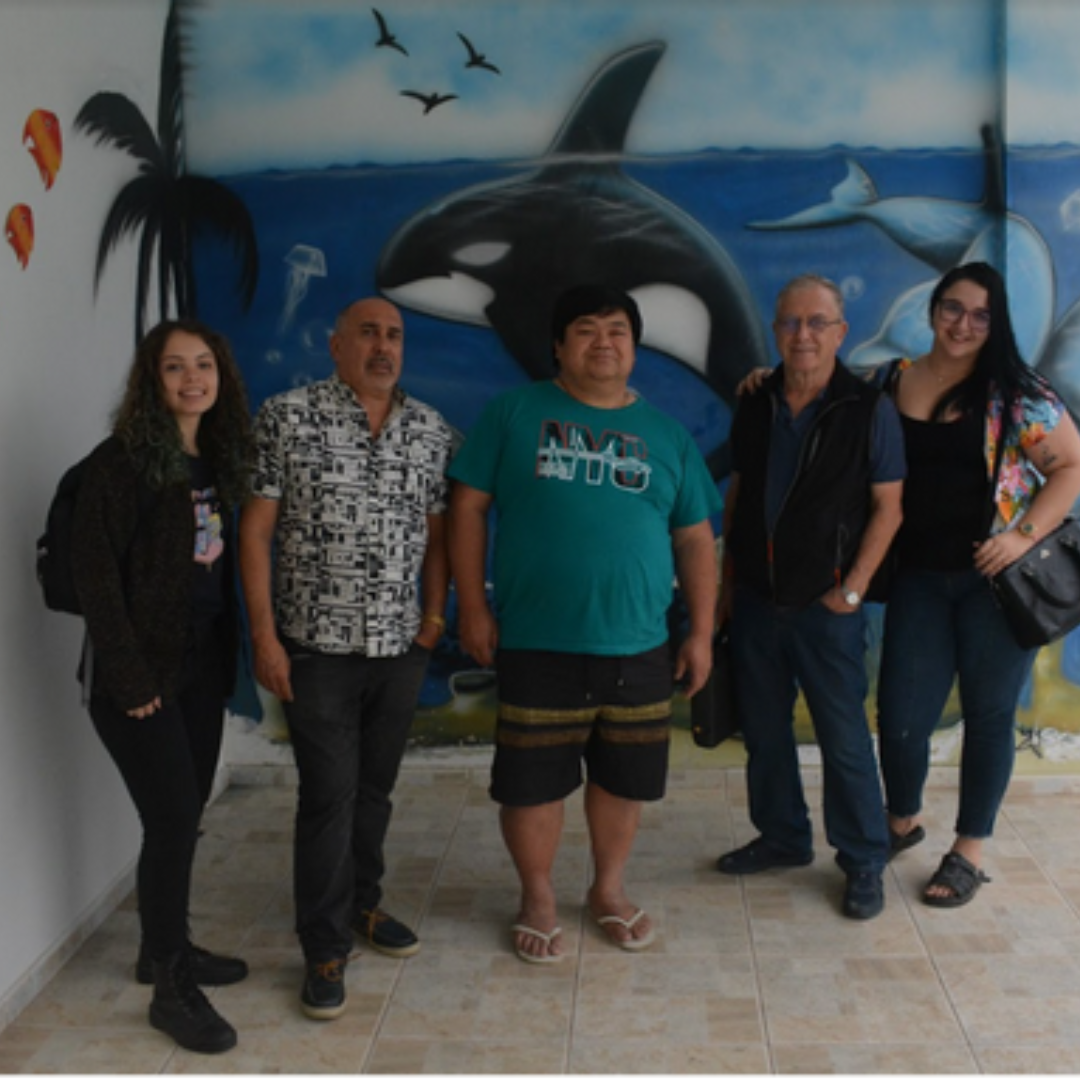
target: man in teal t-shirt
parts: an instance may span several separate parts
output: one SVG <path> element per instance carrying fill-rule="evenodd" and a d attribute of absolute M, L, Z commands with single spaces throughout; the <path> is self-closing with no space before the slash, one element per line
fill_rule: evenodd
<path fill-rule="evenodd" d="M 720 499 L 700 453 L 684 428 L 628 389 L 642 324 L 636 302 L 624 292 L 599 286 L 578 286 L 559 297 L 552 320 L 558 376 L 505 394 L 488 405 L 449 469 L 455 484 L 451 516 L 451 556 L 457 591 L 461 643 L 477 662 L 497 670 L 499 694 L 491 793 L 500 804 L 504 837 L 522 882 L 521 906 L 513 928 L 515 950 L 528 963 L 555 962 L 563 955 L 551 872 L 561 835 L 565 798 L 582 783 L 582 761 L 587 769 L 585 807 L 596 868 L 587 906 L 612 943 L 633 952 L 647 947 L 656 935 L 646 912 L 628 902 L 622 880 L 645 801 L 659 800 L 665 791 L 673 682 L 679 680 L 690 697 L 709 675 L 717 582 L 715 541 L 709 517 L 719 509 Z M 672 661 L 666 617 L 676 577 L 689 611 L 689 633 Z M 488 511 L 495 509 L 494 613 L 485 598 Z"/>

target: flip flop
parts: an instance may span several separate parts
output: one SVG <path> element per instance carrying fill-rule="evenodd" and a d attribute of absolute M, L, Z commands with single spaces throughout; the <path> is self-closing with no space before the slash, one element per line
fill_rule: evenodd
<path fill-rule="evenodd" d="M 632 952 L 645 950 L 652 945 L 656 938 L 655 928 L 651 926 L 646 936 L 639 938 L 629 937 L 625 939 L 619 939 L 608 933 L 606 927 L 611 926 L 620 926 L 629 933 L 646 914 L 644 909 L 638 908 L 628 920 L 613 914 L 602 916 L 594 915 L 595 921 L 611 942 L 623 950 Z"/>
<path fill-rule="evenodd" d="M 916 825 L 906 833 L 901 834 L 889 829 L 889 841 L 890 851 L 888 856 L 889 860 L 922 842 L 926 837 L 925 829 L 920 825 Z"/>
<path fill-rule="evenodd" d="M 523 923 L 516 923 L 511 926 L 511 932 L 523 934 L 542 941 L 549 948 L 556 937 L 562 934 L 561 927 L 556 926 L 552 931 L 545 933 Z M 540 964 L 548 964 L 560 962 L 565 954 L 534 955 L 520 948 L 515 948 L 516 953 L 519 958 L 527 963 Z"/>
<path fill-rule="evenodd" d="M 957 852 L 951 851 L 943 857 L 937 870 L 930 879 L 926 888 L 936 886 L 951 890 L 952 895 L 941 896 L 930 895 L 924 890 L 922 898 L 926 905 L 942 908 L 955 908 L 967 904 L 974 896 L 981 885 L 991 880 L 986 874 Z"/>

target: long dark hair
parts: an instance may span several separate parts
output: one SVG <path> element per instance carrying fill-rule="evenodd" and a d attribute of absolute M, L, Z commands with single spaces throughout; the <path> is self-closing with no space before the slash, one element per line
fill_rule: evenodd
<path fill-rule="evenodd" d="M 1010 405 L 1020 398 L 1044 398 L 1053 392 L 1044 378 L 1025 363 L 1017 345 L 1009 311 L 1004 281 L 1000 273 L 986 262 L 972 262 L 955 267 L 946 273 L 935 287 L 929 301 L 929 318 L 932 326 L 935 313 L 946 291 L 959 281 L 969 281 L 985 290 L 990 320 L 987 338 L 978 354 L 974 371 L 962 382 L 944 392 L 933 408 L 932 419 L 940 420 L 951 410 L 980 412 L 985 410 L 991 383 Z"/>
<path fill-rule="evenodd" d="M 251 468 L 254 456 L 250 414 L 242 378 L 227 339 L 195 319 L 164 320 L 148 332 L 138 344 L 122 399 L 114 415 L 113 433 L 120 439 L 149 486 L 156 491 L 175 483 L 190 483 L 190 470 L 183 450 L 179 426 L 163 400 L 160 361 L 170 335 L 179 331 L 200 338 L 214 355 L 218 371 L 219 386 L 217 399 L 211 409 L 201 418 L 197 438 L 199 450 L 213 470 L 219 498 L 228 507 L 238 507 L 249 492 Z"/>

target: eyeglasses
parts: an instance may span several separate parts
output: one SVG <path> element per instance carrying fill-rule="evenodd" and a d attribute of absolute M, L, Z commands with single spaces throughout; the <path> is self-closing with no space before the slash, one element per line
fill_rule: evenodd
<path fill-rule="evenodd" d="M 949 324 L 957 324 L 967 315 L 972 330 L 981 333 L 988 331 L 991 323 L 991 316 L 989 311 L 982 308 L 971 310 L 967 309 L 958 301 L 951 299 L 944 299 L 939 302 L 938 310 L 943 320 Z"/>
<path fill-rule="evenodd" d="M 813 316 L 805 320 L 794 317 L 777 318 L 774 322 L 774 326 L 777 331 L 786 335 L 796 335 L 804 323 L 809 331 L 815 335 L 819 335 L 832 326 L 841 324 L 844 320 L 839 318 L 830 320 L 822 316 Z"/>

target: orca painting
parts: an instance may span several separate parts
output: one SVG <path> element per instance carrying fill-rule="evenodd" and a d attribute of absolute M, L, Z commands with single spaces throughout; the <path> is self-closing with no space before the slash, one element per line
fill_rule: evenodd
<path fill-rule="evenodd" d="M 376 273 L 378 288 L 393 302 L 446 320 L 492 326 L 506 348 L 532 379 L 548 378 L 553 373 L 549 319 L 555 298 L 569 285 L 600 280 L 631 293 L 643 309 L 644 344 L 670 356 L 695 372 L 729 404 L 734 402 L 736 384 L 751 367 L 767 362 L 765 337 L 753 300 L 736 264 L 711 234 L 681 209 L 626 175 L 622 168 L 627 131 L 638 102 L 666 46 L 653 41 L 620 52 L 605 63 L 586 86 L 545 155 L 535 165 L 503 180 L 474 186 L 431 204 L 403 224 L 381 252 Z M 725 445 L 710 457 L 714 475 L 726 472 Z"/>

